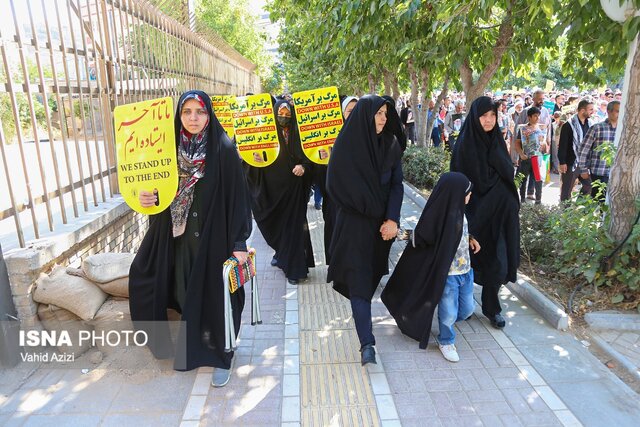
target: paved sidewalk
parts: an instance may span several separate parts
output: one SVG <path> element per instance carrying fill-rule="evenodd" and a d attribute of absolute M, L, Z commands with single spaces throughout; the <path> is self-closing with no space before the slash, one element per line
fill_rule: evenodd
<path fill-rule="evenodd" d="M 573 335 L 550 328 L 540 316 L 503 288 L 501 296 L 508 324 L 503 332 L 491 328 L 478 309 L 472 319 L 458 324 L 457 344 L 462 361 L 454 364 L 444 360 L 432 338 L 428 350 L 419 350 L 417 343 L 401 334 L 376 293 L 372 309 L 380 364 L 362 368 L 359 363 L 358 343 L 348 301 L 333 291 L 325 281 L 321 214 L 310 206 L 308 216 L 317 262 L 308 279 L 296 287 L 288 285 L 282 272 L 268 264 L 273 253 L 255 227 L 251 245 L 257 248 L 263 325 L 250 326 L 248 299 L 231 381 L 225 388 L 210 388 L 211 367 L 184 373 L 172 371 L 170 361 L 155 361 L 145 348 L 106 356 L 102 364 L 86 374 L 77 369 L 54 369 L 45 364 L 35 371 L 15 369 L 0 371 L 0 425 L 15 426 L 219 426 L 421 426 L 633 426 L 640 420 L 640 398 L 596 360 Z M 407 196 L 402 209 L 403 226 L 413 228 L 421 212 Z M 390 257 L 394 266 L 406 242 L 395 242 Z M 126 362 L 135 359 L 140 369 L 129 368 Z"/>

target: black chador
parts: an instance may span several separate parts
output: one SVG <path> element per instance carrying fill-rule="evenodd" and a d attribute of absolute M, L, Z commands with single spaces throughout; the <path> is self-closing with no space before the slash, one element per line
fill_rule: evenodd
<path fill-rule="evenodd" d="M 485 131 L 480 122 L 480 117 L 487 113 L 497 116 L 497 107 L 489 97 L 479 97 L 472 104 L 454 148 L 451 163 L 451 170 L 463 173 L 469 178 L 474 187 L 474 194 L 466 209 L 469 231 L 482 245 L 482 250 L 471 256 L 475 282 L 483 286 L 482 301 L 483 313 L 490 318 L 500 313 L 501 309 L 498 294 L 500 286 L 507 282 L 516 280 L 520 257 L 519 206 L 518 196 L 514 181 L 514 170 L 502 134 L 496 124 L 490 131 Z"/>
<path fill-rule="evenodd" d="M 442 295 L 450 268 L 462 235 L 465 206 L 465 198 L 471 188 L 470 182 L 463 174 L 450 172 L 443 175 L 438 182 L 428 200 L 412 236 L 412 241 L 408 243 L 381 295 L 383 302 L 395 319 L 398 326 L 404 334 L 418 341 L 420 348 L 426 348 L 429 340 L 433 315 Z"/>
<path fill-rule="evenodd" d="M 229 369 L 233 353 L 225 353 L 224 306 L 222 272 L 223 264 L 235 250 L 246 250 L 245 242 L 251 233 L 251 221 L 247 189 L 240 160 L 236 149 L 213 113 L 210 99 L 204 92 L 193 91 L 183 94 L 179 101 L 175 121 L 177 144 L 185 141 L 180 118 L 181 108 L 186 99 L 199 99 L 209 114 L 209 122 L 205 132 L 192 136 L 191 145 L 197 141 L 199 148 L 205 150 L 204 171 L 195 184 L 183 234 L 174 237 L 176 217 L 173 206 L 149 218 L 149 228 L 130 269 L 129 284 L 131 317 L 137 327 L 148 332 L 150 349 L 157 358 L 175 357 L 174 368 L 178 370 L 189 370 L 202 366 Z M 167 323 L 167 307 L 181 312 L 183 324 L 178 335 L 178 348 L 172 346 Z M 245 298 L 242 288 L 231 297 L 236 335 L 239 331 L 240 320 Z"/>
<path fill-rule="evenodd" d="M 307 278 L 308 268 L 315 266 L 306 214 L 313 174 L 311 162 L 303 154 L 293 109 L 286 100 L 281 100 L 276 103 L 274 108 L 277 113 L 283 107 L 289 109 L 291 116 L 288 123 L 277 123 L 280 148 L 280 152 L 275 162 L 266 167 L 253 167 L 245 164 L 245 171 L 251 195 L 251 204 L 255 220 L 268 245 L 276 251 L 277 266 L 282 269 L 289 280 L 296 280 Z M 302 165 L 305 171 L 302 176 L 296 176 L 292 171 L 296 165 Z"/>
<path fill-rule="evenodd" d="M 401 149 L 396 138 L 388 129 L 392 127 L 391 114 L 383 131 L 377 135 L 374 120 L 375 113 L 386 103 L 388 109 L 394 106 L 380 97 L 367 95 L 359 100 L 340 133 L 334 146 L 327 173 L 327 190 L 337 209 L 336 221 L 331 242 L 331 260 L 328 271 L 328 281 L 334 281 L 334 289 L 348 298 L 353 295 L 370 301 L 382 276 L 388 273 L 388 258 L 392 240 L 384 241 L 381 236 L 380 227 L 387 218 L 398 222 L 403 194 L 402 188 Z"/>

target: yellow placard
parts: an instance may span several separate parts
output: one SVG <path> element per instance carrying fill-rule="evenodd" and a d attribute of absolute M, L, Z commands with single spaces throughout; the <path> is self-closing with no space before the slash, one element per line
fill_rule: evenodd
<path fill-rule="evenodd" d="M 231 102 L 234 102 L 235 96 L 227 95 L 218 95 L 216 96 L 211 96 L 212 105 L 214 112 L 220 123 L 230 138 L 234 137 L 233 117 L 230 105 Z"/>
<path fill-rule="evenodd" d="M 178 181 L 176 157 L 173 106 L 172 97 L 162 98 L 119 106 L 114 109 L 114 115 L 118 172 L 118 181 L 121 193 L 126 203 L 135 211 L 146 214 L 156 214 L 167 208 L 175 197 Z M 146 209 L 141 206 L 138 198 L 140 189 L 158 194 L 157 205 Z"/>
<path fill-rule="evenodd" d="M 245 162 L 256 167 L 267 167 L 275 161 L 279 153 L 280 149 L 271 97 L 268 93 L 235 98 L 229 102 L 233 116 L 233 122 L 237 145 L 240 155 Z"/>
<path fill-rule="evenodd" d="M 303 152 L 313 162 L 319 164 L 328 164 L 331 151 L 334 143 L 343 125 L 343 120 L 337 86 L 293 93 L 293 99 Z"/>
<path fill-rule="evenodd" d="M 512 86 L 512 91 L 516 92 L 520 92 L 519 91 L 517 86 Z"/>
<path fill-rule="evenodd" d="M 547 78 L 545 88 L 545 92 L 549 92 L 553 90 L 555 86 L 555 83 L 552 81 L 548 79 Z"/>

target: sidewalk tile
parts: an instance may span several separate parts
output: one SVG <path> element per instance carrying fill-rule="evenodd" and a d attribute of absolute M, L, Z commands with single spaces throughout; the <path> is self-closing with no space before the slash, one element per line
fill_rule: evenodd
<path fill-rule="evenodd" d="M 390 390 L 386 375 L 383 373 L 371 373 L 369 376 L 372 389 L 374 394 L 378 395 L 383 394 L 390 394 Z"/>
<path fill-rule="evenodd" d="M 282 385 L 283 383 L 283 396 L 300 396 L 300 378 L 298 374 L 293 375 L 289 374 L 283 376 Z"/>
<path fill-rule="evenodd" d="M 381 420 L 398 420 L 398 413 L 397 413 L 393 397 L 390 395 L 376 395 L 375 398 L 378 411 Z"/>
<path fill-rule="evenodd" d="M 582 427 L 582 423 L 575 417 L 571 411 L 567 410 L 559 410 L 554 412 L 564 427 Z"/>
<path fill-rule="evenodd" d="M 206 402 L 207 396 L 199 396 L 191 396 L 188 401 L 182 418 L 184 420 L 200 420 Z"/>
<path fill-rule="evenodd" d="M 548 386 L 539 386 L 534 388 L 537 392 L 547 404 L 551 410 L 563 410 L 567 409 L 565 404 L 563 402 L 553 390 Z"/>
<path fill-rule="evenodd" d="M 282 400 L 282 422 L 300 422 L 300 401 L 299 397 L 284 397 Z"/>
<path fill-rule="evenodd" d="M 287 355 L 284 359 L 284 369 L 283 373 L 286 374 L 299 374 L 300 370 L 299 369 L 299 362 L 300 364 L 299 356 L 295 355 Z"/>

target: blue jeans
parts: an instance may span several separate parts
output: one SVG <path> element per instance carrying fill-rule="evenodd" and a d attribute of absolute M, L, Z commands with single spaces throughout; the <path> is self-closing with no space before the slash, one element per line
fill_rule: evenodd
<path fill-rule="evenodd" d="M 312 188 L 313 188 L 314 200 L 314 205 L 320 205 L 322 200 L 323 195 L 322 194 L 318 185 L 314 184 Z"/>
<path fill-rule="evenodd" d="M 438 337 L 439 344 L 444 345 L 449 345 L 455 343 L 455 338 L 454 323 L 468 318 L 474 312 L 475 302 L 473 296 L 473 269 L 467 273 L 459 275 L 448 275 L 442 297 L 438 305 L 438 319 L 440 331 Z"/>

